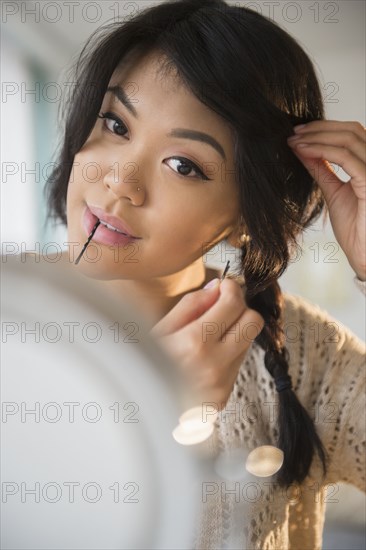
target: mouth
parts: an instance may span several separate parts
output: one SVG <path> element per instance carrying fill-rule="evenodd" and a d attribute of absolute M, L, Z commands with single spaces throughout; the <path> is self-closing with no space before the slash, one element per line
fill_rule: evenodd
<path fill-rule="evenodd" d="M 87 207 L 93 216 L 100 220 L 101 224 L 109 230 L 120 234 L 133 239 L 139 239 L 140 237 L 135 236 L 132 229 L 127 225 L 127 223 L 118 218 L 107 213 L 105 211 L 98 207 L 90 205 L 87 205 Z"/>
<path fill-rule="evenodd" d="M 111 230 L 126 236 L 130 237 L 132 236 L 119 230 L 110 224 L 107 223 L 100 219 L 100 224 L 104 226 Z"/>
<path fill-rule="evenodd" d="M 136 242 L 142 238 L 136 237 L 129 233 L 129 228 L 125 227 L 124 223 L 119 219 L 109 215 L 99 208 L 86 205 L 82 219 L 82 223 L 86 236 L 89 236 L 95 225 L 98 221 L 100 222 L 93 236 L 93 242 L 111 246 L 124 246 Z"/>

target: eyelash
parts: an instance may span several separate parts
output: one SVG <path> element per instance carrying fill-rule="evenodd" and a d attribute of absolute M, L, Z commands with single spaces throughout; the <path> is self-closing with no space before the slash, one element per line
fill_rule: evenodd
<path fill-rule="evenodd" d="M 175 156 L 170 159 L 181 161 L 180 162 L 187 165 L 196 172 L 198 178 L 205 180 L 210 180 L 213 178 L 208 178 L 196 164 L 189 160 L 183 157 L 179 157 Z M 107 112 L 98 114 L 98 118 L 103 119 L 113 120 L 121 126 L 127 130 L 126 126 L 123 123 L 114 113 L 110 112 Z M 110 130 L 103 124 L 103 128 L 117 136 L 123 137 L 123 134 L 116 134 Z M 188 177 L 188 179 L 192 179 L 192 177 L 189 177 L 183 174 L 175 173 L 178 175 L 184 177 Z"/>

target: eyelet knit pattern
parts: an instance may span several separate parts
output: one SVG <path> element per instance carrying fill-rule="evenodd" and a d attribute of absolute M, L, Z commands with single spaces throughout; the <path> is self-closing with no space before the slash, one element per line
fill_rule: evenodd
<path fill-rule="evenodd" d="M 366 492 L 365 477 L 365 395 L 365 344 L 347 328 L 321 308 L 296 295 L 284 293 L 284 329 L 289 356 L 289 370 L 293 383 L 293 389 L 313 420 L 317 431 L 329 455 L 327 479 L 322 479 L 322 468 L 318 456 L 314 458 L 309 475 L 301 485 L 293 484 L 287 491 L 275 484 L 275 477 L 256 478 L 258 482 L 253 493 L 234 491 L 235 480 L 218 479 L 226 485 L 200 503 L 201 515 L 197 521 L 194 544 L 195 550 L 239 549 L 278 550 L 321 550 L 326 502 L 336 499 L 338 481 L 349 483 Z M 243 455 L 260 445 L 276 445 L 278 433 L 276 421 L 276 405 L 278 397 L 273 380 L 264 365 L 264 351 L 253 341 L 241 366 L 228 402 L 216 421 L 214 433 L 207 444 L 213 457 L 228 451 L 243 448 Z"/>

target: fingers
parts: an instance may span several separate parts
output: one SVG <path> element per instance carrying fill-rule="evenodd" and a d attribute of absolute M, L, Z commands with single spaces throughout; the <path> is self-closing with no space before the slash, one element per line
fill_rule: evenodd
<path fill-rule="evenodd" d="M 350 183 L 358 199 L 365 199 L 365 187 L 364 185 L 366 165 L 346 149 L 317 144 L 296 151 L 305 165 L 305 157 L 311 159 L 318 159 L 319 165 L 312 160 L 307 167 L 310 166 L 310 172 L 316 171 L 316 167 L 320 166 L 316 179 L 321 187 L 327 202 L 331 209 L 332 203 L 336 197 L 336 192 L 345 185 L 334 173 L 326 163 L 325 159 L 338 165 L 351 177 Z"/>
<path fill-rule="evenodd" d="M 194 348 L 215 351 L 215 360 L 224 364 L 233 360 L 249 348 L 250 344 L 260 332 L 264 325 L 264 321 L 260 314 L 246 305 L 241 286 L 233 279 L 224 279 L 219 286 L 208 291 L 204 290 L 189 293 L 151 330 L 151 334 L 156 337 L 161 337 L 173 334 L 179 330 L 185 328 L 184 338 L 188 347 L 188 342 L 195 342 Z"/>
<path fill-rule="evenodd" d="M 248 308 L 234 323 L 232 326 L 228 327 L 227 331 L 222 336 L 216 347 L 217 348 L 216 355 L 218 362 L 224 361 L 228 354 L 234 359 L 240 356 L 249 349 L 250 345 L 259 334 L 264 326 L 264 320 L 260 314 L 256 311 Z"/>
<path fill-rule="evenodd" d="M 239 284 L 234 279 L 224 279 L 220 284 L 220 294 L 216 303 L 200 317 L 199 322 L 195 323 L 195 330 L 200 330 L 203 325 L 207 325 L 210 323 L 214 323 L 220 325 L 223 323 L 227 326 L 231 326 L 237 318 L 238 319 L 246 308 L 245 301 L 243 295 L 243 291 Z"/>
<path fill-rule="evenodd" d="M 169 312 L 166 316 L 153 327 L 150 333 L 153 337 L 158 337 L 173 333 L 199 318 L 206 310 L 210 308 L 218 298 L 220 294 L 219 285 L 216 286 L 207 290 L 202 289 L 198 291 L 187 293 Z"/>
<path fill-rule="evenodd" d="M 217 342 L 221 344 L 218 348 L 218 352 L 223 354 L 228 353 L 229 349 L 233 351 L 233 357 L 236 357 L 239 353 L 243 351 L 243 343 L 245 342 L 249 345 L 252 340 L 259 334 L 264 325 L 264 321 L 262 317 L 258 312 L 247 307 L 243 294 L 243 290 L 237 282 L 226 278 L 220 285 L 220 295 L 218 299 L 211 308 L 204 313 L 191 327 L 201 331 L 202 342 Z"/>
<path fill-rule="evenodd" d="M 356 121 L 349 122 L 345 121 L 319 120 L 321 121 L 313 121 L 304 125 L 301 127 L 294 127 L 296 134 L 305 134 L 311 132 L 319 132 L 324 131 L 341 132 L 346 130 L 355 134 L 363 141 L 366 142 L 366 136 L 365 127 L 360 123 Z"/>
<path fill-rule="evenodd" d="M 342 148 L 348 150 L 361 162 L 366 163 L 366 155 L 365 140 L 363 136 L 362 137 L 357 133 L 345 129 L 338 131 L 317 131 L 319 132 L 310 131 L 302 132 L 290 137 L 288 141 L 291 146 L 302 149 L 306 147 L 308 151 L 310 147 L 321 146 L 331 146 L 335 148 Z M 327 151 L 323 147 L 323 151 Z"/>
<path fill-rule="evenodd" d="M 366 166 L 366 130 L 360 123 L 356 122 L 314 121 L 300 128 L 295 128 L 296 135 L 288 138 L 288 143 L 297 156 L 319 184 L 323 192 L 329 208 L 337 201 L 344 200 L 344 194 L 352 189 L 358 199 L 365 200 L 365 187 L 364 183 Z M 350 177 L 350 189 L 344 187 L 344 182 L 337 177 L 330 163 L 340 166 Z"/>

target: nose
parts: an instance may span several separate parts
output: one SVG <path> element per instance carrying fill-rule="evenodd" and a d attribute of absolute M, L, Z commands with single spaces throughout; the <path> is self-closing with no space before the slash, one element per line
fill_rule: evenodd
<path fill-rule="evenodd" d="M 114 193 L 118 199 L 125 198 L 131 201 L 135 205 L 141 205 L 145 199 L 145 192 L 144 187 L 137 176 L 139 169 L 138 162 L 126 162 L 116 161 L 113 165 L 109 166 L 109 170 L 104 177 L 103 183 L 106 188 Z"/>

